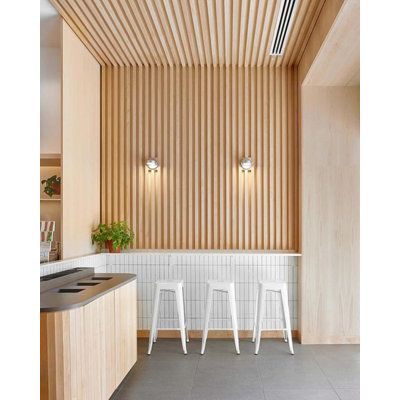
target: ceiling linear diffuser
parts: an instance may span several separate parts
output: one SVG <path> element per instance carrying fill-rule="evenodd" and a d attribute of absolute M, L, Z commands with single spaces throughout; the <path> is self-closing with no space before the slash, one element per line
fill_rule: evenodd
<path fill-rule="evenodd" d="M 281 3 L 276 25 L 275 31 L 271 46 L 270 55 L 275 56 L 279 56 L 283 55 L 289 32 L 292 25 L 295 8 L 297 0 L 281 0 Z"/>

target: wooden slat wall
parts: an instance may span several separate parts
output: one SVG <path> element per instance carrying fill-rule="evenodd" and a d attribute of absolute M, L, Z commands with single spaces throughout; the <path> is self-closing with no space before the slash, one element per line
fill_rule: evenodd
<path fill-rule="evenodd" d="M 127 220 L 136 234 L 135 248 L 180 249 L 229 249 L 298 250 L 298 186 L 296 108 L 295 96 L 297 83 L 296 70 L 290 67 L 228 67 L 224 66 L 166 67 L 116 67 L 104 66 L 102 70 L 102 137 L 101 220 L 107 223 L 118 220 Z M 251 173 L 240 172 L 239 161 L 244 156 L 252 156 L 256 166 Z M 145 159 L 156 156 L 161 166 L 158 173 L 149 173 L 145 167 Z"/>

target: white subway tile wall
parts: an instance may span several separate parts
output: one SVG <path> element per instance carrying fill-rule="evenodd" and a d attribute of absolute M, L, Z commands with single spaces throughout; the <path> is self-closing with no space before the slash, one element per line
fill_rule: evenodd
<path fill-rule="evenodd" d="M 40 276 L 42 276 L 62 271 L 73 268 L 80 267 L 91 267 L 95 268 L 96 272 L 106 272 L 106 256 L 103 252 L 103 254 L 96 254 L 85 256 L 63 261 L 59 261 L 43 264 L 40 267 Z"/>
<path fill-rule="evenodd" d="M 292 329 L 297 329 L 297 256 L 261 254 L 231 254 L 155 252 L 139 252 L 135 253 L 110 254 L 106 253 L 91 255 L 74 259 L 41 265 L 41 276 L 76 267 L 94 267 L 97 272 L 124 272 L 137 274 L 138 292 L 138 329 L 143 330 L 150 329 L 153 305 L 154 282 L 159 279 L 183 279 L 187 322 L 189 330 L 202 330 L 203 324 L 207 280 L 218 279 L 226 279 L 235 281 L 239 330 L 252 330 L 258 280 L 282 280 L 288 283 L 289 303 L 292 325 Z M 231 325 L 227 294 L 215 291 L 210 325 L 210 329 L 230 329 Z M 275 293 L 268 293 L 265 319 L 263 323 L 263 329 L 276 330 L 283 328 L 281 306 L 279 296 Z M 160 329 L 169 329 L 177 327 L 177 315 L 175 299 L 173 293 L 163 293 L 160 309 Z"/>
<path fill-rule="evenodd" d="M 261 280 L 282 280 L 288 283 L 289 303 L 292 329 L 297 329 L 297 256 L 261 254 L 233 254 L 191 253 L 187 252 L 177 253 L 137 252 L 139 253 L 106 254 L 107 272 L 124 272 L 137 274 L 138 284 L 138 330 L 150 329 L 153 305 L 154 282 L 159 279 L 182 279 L 184 283 L 184 292 L 188 330 L 202 330 L 203 322 L 207 279 L 226 279 L 235 281 L 239 330 L 251 330 L 253 326 L 254 312 L 254 307 L 256 299 L 257 283 Z M 215 292 L 210 325 L 210 329 L 231 329 L 230 313 L 227 300 L 227 294 Z M 263 329 L 278 330 L 283 328 L 281 305 L 278 293 L 267 293 L 267 301 L 266 314 L 263 323 Z M 177 327 L 177 314 L 174 293 L 163 293 L 161 299 L 159 329 L 169 329 Z"/>

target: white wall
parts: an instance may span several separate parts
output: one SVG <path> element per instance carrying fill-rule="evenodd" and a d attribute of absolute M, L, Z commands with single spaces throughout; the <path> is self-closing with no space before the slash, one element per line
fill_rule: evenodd
<path fill-rule="evenodd" d="M 61 52 L 59 47 L 53 47 L 41 46 L 40 61 L 41 61 L 40 68 L 40 124 L 40 144 L 41 154 L 53 153 L 61 153 Z"/>

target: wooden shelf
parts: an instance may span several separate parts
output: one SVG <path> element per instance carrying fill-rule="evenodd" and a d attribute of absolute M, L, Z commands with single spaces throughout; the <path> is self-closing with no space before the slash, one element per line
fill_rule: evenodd
<path fill-rule="evenodd" d="M 61 166 L 61 154 L 52 154 L 48 153 L 50 154 L 41 154 L 40 159 L 40 166 L 44 167 L 47 166 Z"/>
<path fill-rule="evenodd" d="M 50 198 L 41 198 L 40 201 L 61 201 L 61 198 L 54 199 Z"/>

